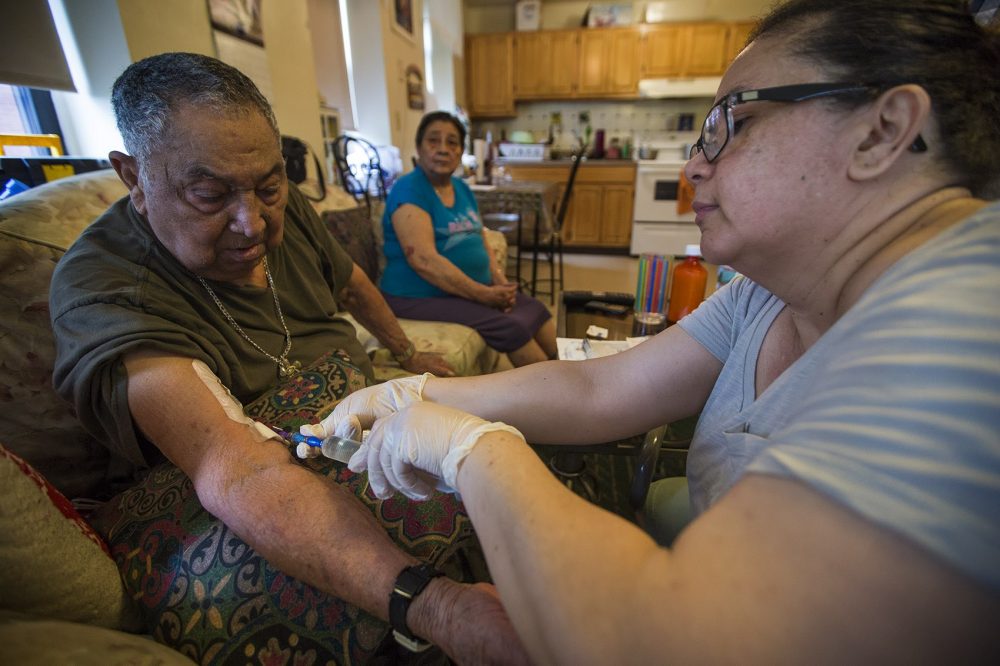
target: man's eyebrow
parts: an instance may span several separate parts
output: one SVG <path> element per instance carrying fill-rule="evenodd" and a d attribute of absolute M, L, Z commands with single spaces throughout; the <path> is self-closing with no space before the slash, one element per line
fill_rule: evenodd
<path fill-rule="evenodd" d="M 200 165 L 193 165 L 186 170 L 184 174 L 185 178 L 194 179 L 204 178 L 211 179 L 219 179 L 220 177 L 207 167 Z"/>
<path fill-rule="evenodd" d="M 185 179 L 211 179 L 226 182 L 226 178 L 218 174 L 208 167 L 203 165 L 196 164 L 187 169 L 184 174 Z M 285 167 L 283 162 L 274 162 L 274 164 L 271 169 L 260 178 L 260 180 L 265 180 L 283 172 Z"/>

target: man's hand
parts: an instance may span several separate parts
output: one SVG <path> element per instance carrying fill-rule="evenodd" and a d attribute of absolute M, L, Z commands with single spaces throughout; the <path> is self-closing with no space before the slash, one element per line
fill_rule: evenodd
<path fill-rule="evenodd" d="M 379 499 L 388 499 L 397 489 L 412 500 L 427 500 L 435 489 L 454 493 L 459 465 L 486 433 L 504 431 L 523 441 L 523 436 L 515 428 L 499 422 L 493 423 L 450 407 L 426 402 L 414 402 L 405 408 L 375 421 L 365 444 L 350 458 L 349 467 L 354 472 L 368 471 L 370 487 Z M 434 478 L 443 480 L 435 485 Z"/>
<path fill-rule="evenodd" d="M 486 583 L 471 585 L 456 584 L 452 581 L 440 585 L 438 578 L 424 593 L 418 596 L 409 615 L 428 613 L 428 638 L 433 641 L 457 664 L 529 664 L 530 660 L 501 603 L 494 586 Z"/>
<path fill-rule="evenodd" d="M 437 354 L 422 352 L 415 352 L 410 358 L 401 363 L 401 367 L 406 370 L 415 374 L 419 374 L 430 373 L 442 377 L 454 377 L 456 374 L 453 368 L 444 359 L 441 355 Z"/>

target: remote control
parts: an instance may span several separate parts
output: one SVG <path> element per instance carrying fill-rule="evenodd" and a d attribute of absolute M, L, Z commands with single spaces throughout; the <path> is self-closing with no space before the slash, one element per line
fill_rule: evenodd
<path fill-rule="evenodd" d="M 621 315 L 628 312 L 628 306 L 615 303 L 610 303 L 594 300 L 584 303 L 584 308 L 600 311 L 608 314 Z"/>

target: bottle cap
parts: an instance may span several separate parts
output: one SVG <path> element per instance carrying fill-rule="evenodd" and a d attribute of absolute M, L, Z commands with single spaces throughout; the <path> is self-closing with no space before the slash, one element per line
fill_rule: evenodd
<path fill-rule="evenodd" d="M 701 257 L 700 244 L 688 244 L 685 248 L 685 256 L 692 256 Z"/>

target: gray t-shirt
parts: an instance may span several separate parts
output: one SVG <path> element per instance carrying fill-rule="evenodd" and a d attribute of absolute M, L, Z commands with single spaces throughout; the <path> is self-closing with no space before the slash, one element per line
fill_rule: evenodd
<path fill-rule="evenodd" d="M 122 357 L 137 348 L 157 350 L 204 361 L 240 402 L 248 403 L 278 383 L 277 364 L 247 343 L 228 321 L 200 283 L 156 238 L 148 223 L 125 196 L 87 228 L 59 262 L 52 279 L 50 309 L 58 350 L 53 379 L 56 390 L 74 405 L 79 419 L 90 434 L 135 467 L 162 461 L 162 455 L 135 432 L 127 404 L 127 380 Z M 294 340 L 288 359 L 307 364 L 332 349 L 343 349 L 370 378 L 371 366 L 351 324 L 338 316 L 334 295 L 346 284 L 355 264 L 333 239 L 300 191 L 290 186 L 282 244 L 266 254 L 285 320 Z M 212 288 L 236 321 L 256 343 L 277 357 L 286 343 L 269 288 L 243 287 L 209 281 Z"/>
<path fill-rule="evenodd" d="M 990 205 L 898 261 L 867 290 L 858 303 L 757 398 L 754 385 L 756 362 L 765 333 L 784 304 L 762 287 L 744 278 L 730 283 L 679 324 L 725 365 L 701 416 L 689 452 L 688 473 L 693 511 L 703 512 L 749 471 L 794 478 L 868 519 L 905 536 L 977 579 L 1000 588 L 1000 204 Z"/>

